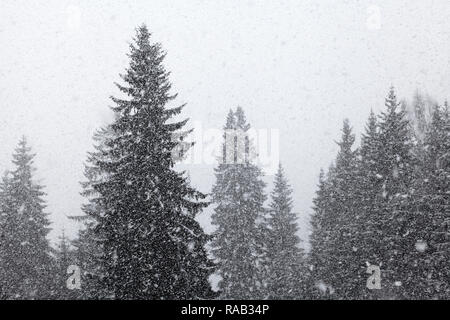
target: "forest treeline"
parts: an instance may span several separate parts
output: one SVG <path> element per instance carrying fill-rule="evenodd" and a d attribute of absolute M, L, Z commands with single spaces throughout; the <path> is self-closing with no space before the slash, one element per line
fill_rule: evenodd
<path fill-rule="evenodd" d="M 418 93 L 411 103 L 399 102 L 392 87 L 388 93 L 384 109 L 380 114 L 370 113 L 359 147 L 355 145 L 355 136 L 348 120 L 344 121 L 336 159 L 326 172 L 321 171 L 311 219 L 310 251 L 305 252 L 298 236 L 297 214 L 293 209 L 292 189 L 281 164 L 274 178 L 274 188 L 267 194 L 262 171 L 250 156 L 251 141 L 246 139 L 243 155 L 236 139 L 225 139 L 226 132 L 246 132 L 251 128 L 241 107 L 228 112 L 224 127 L 223 159 L 215 169 L 216 180 L 209 197 L 191 186 L 186 173 L 175 170 L 176 161 L 192 146 L 183 139 L 192 131 L 185 128 L 188 120 L 177 120 L 184 106 L 169 107 L 176 96 L 171 93 L 169 75 L 163 64 L 165 54 L 160 44 L 151 41 L 151 34 L 145 26 L 140 26 L 130 47 L 130 63 L 118 85 L 122 97 L 112 97 L 114 121 L 94 134 L 95 151 L 88 153 L 85 169 L 83 215 L 71 217 L 83 225 L 75 239 L 69 241 L 63 234 L 56 249 L 52 247 L 48 239 L 51 224 L 46 211 L 44 187 L 34 180 L 33 154 L 24 137 L 13 154 L 13 168 L 4 174 L 0 186 L 0 299 L 372 299 L 450 299 L 450 206 L 450 125 L 448 104 L 429 103 Z M 216 231 L 207 235 L 195 218 L 208 206 L 213 207 L 212 221 Z M 379 289 L 368 286 L 374 268 L 379 268 Z M 217 291 L 212 288 L 212 279 L 219 279 Z"/>

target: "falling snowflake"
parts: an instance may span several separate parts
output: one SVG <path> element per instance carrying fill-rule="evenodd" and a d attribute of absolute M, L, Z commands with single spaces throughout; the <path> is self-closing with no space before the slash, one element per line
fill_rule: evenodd
<path fill-rule="evenodd" d="M 425 252 L 428 247 L 427 242 L 422 240 L 418 240 L 415 245 L 416 250 L 419 252 Z"/>
<path fill-rule="evenodd" d="M 393 171 L 392 169 L 392 174 L 394 178 L 398 178 L 399 176 L 399 171 L 397 167 L 398 166 L 394 166 Z"/>
<path fill-rule="evenodd" d="M 190 242 L 187 247 L 190 252 L 192 252 L 193 251 L 195 247 L 195 243 L 194 242 Z"/>
<path fill-rule="evenodd" d="M 320 281 L 316 283 L 316 286 L 321 292 L 326 293 L 327 289 L 327 285 L 322 281 Z"/>
<path fill-rule="evenodd" d="M 326 284 L 322 281 L 318 281 L 315 286 L 323 293 L 325 294 L 326 293 L 333 294 L 335 292 L 334 288 L 330 285 Z"/>
<path fill-rule="evenodd" d="M 23 214 L 25 209 L 25 205 L 21 205 L 18 210 L 18 213 L 22 215 Z"/>

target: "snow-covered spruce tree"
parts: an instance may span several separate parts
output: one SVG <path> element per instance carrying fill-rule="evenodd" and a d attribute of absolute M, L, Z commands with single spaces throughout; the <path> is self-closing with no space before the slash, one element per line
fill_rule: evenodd
<path fill-rule="evenodd" d="M 410 251 L 415 253 L 415 285 L 411 283 L 409 290 L 415 294 L 413 298 L 426 298 L 449 299 L 450 295 L 449 265 L 450 257 L 450 242 L 449 238 L 450 214 L 450 126 L 448 108 L 445 104 L 444 107 L 435 107 L 430 124 L 427 128 L 424 138 L 424 156 L 420 173 L 415 180 L 415 193 L 412 199 L 412 208 L 416 214 L 416 221 L 420 224 L 421 238 L 416 239 L 415 250 Z"/>
<path fill-rule="evenodd" d="M 377 205 L 378 199 L 382 197 L 381 189 L 382 191 L 383 182 L 379 167 L 380 157 L 379 151 L 380 147 L 378 122 L 375 114 L 371 110 L 366 126 L 365 131 L 362 135 L 356 179 L 357 189 L 357 210 L 360 217 L 356 234 L 355 242 L 358 243 L 358 256 L 361 262 L 364 266 L 364 274 L 367 267 L 372 265 L 380 267 L 382 260 L 382 255 L 383 250 L 380 246 L 380 239 L 382 238 L 381 213 Z M 360 298 L 369 299 L 374 299 L 378 298 L 379 290 L 369 290 L 366 286 L 366 279 L 369 275 L 366 274 L 360 283 L 361 286 L 358 294 Z"/>
<path fill-rule="evenodd" d="M 113 98 L 116 119 L 111 125 L 112 135 L 105 139 L 101 155 L 91 154 L 87 165 L 96 168 L 99 179 L 91 184 L 92 191 L 89 199 L 95 206 L 94 210 L 85 210 L 86 214 L 94 220 L 93 229 L 95 240 L 102 250 L 101 262 L 102 280 L 114 299 L 198 299 L 211 297 L 211 290 L 208 279 L 212 271 L 212 263 L 208 260 L 205 248 L 208 237 L 194 218 L 208 204 L 203 201 L 205 195 L 190 187 L 184 173 L 175 171 L 173 153 L 178 150 L 180 142 L 172 138 L 176 135 L 183 136 L 189 133 L 180 131 L 188 121 L 174 122 L 172 118 L 181 112 L 183 106 L 171 109 L 166 106 L 176 97 L 169 93 L 171 86 L 168 75 L 162 63 L 165 56 L 159 44 L 150 42 L 150 33 L 144 25 L 137 29 L 135 41 L 130 47 L 130 66 L 122 77 L 125 84 L 117 86 L 128 98 Z"/>
<path fill-rule="evenodd" d="M 379 134 L 378 175 L 382 182 L 381 189 L 376 192 L 379 196 L 376 205 L 379 210 L 381 231 L 379 230 L 380 236 L 377 249 L 382 253 L 382 278 L 383 294 L 385 298 L 408 298 L 407 288 L 409 282 L 413 282 L 414 278 L 411 272 L 414 267 L 409 255 L 414 250 L 414 244 L 417 240 L 417 233 L 419 227 L 416 223 L 414 215 L 408 206 L 416 161 L 412 151 L 413 143 L 409 129 L 410 124 L 406 117 L 405 110 L 400 107 L 392 87 L 386 99 L 386 111 L 382 112 L 379 124 L 380 130 Z"/>
<path fill-rule="evenodd" d="M 330 198 L 332 211 L 330 216 L 335 225 L 331 228 L 330 241 L 330 248 L 332 249 L 328 257 L 331 268 L 329 276 L 331 279 L 331 285 L 335 289 L 337 297 L 347 299 L 355 298 L 355 294 L 361 282 L 360 278 L 361 270 L 363 264 L 357 257 L 360 244 L 356 241 L 357 229 L 360 218 L 357 208 L 357 190 L 355 182 L 357 159 L 356 160 L 357 151 L 353 150 L 355 138 L 348 120 L 345 120 L 343 124 L 341 141 L 338 143 L 339 149 L 330 181 L 331 187 L 331 191 Z"/>
<path fill-rule="evenodd" d="M 46 299 L 51 297 L 53 285 L 51 272 L 53 264 L 49 242 L 46 237 L 50 229 L 50 223 L 45 212 L 45 207 L 43 187 L 33 180 L 33 160 L 34 156 L 27 144 L 26 139 L 22 138 L 13 156 L 14 169 L 3 180 L 1 191 L 0 224 L 0 295 L 2 299 Z"/>
<path fill-rule="evenodd" d="M 236 112 L 229 112 L 224 130 L 223 160 L 215 170 L 216 182 L 213 188 L 212 196 L 215 207 L 212 216 L 212 222 L 217 228 L 213 235 L 212 252 L 218 264 L 218 272 L 221 278 L 219 285 L 221 292 L 221 297 L 225 299 L 260 299 L 266 297 L 265 270 L 267 243 L 266 210 L 263 206 L 266 199 L 264 190 L 265 184 L 262 180 L 262 172 L 251 160 L 250 151 L 250 141 L 244 137 L 250 126 L 246 121 L 242 108 L 238 108 Z"/>
<path fill-rule="evenodd" d="M 268 220 L 269 235 L 268 248 L 268 294 L 270 299 L 295 299 L 304 298 L 304 289 L 306 277 L 304 257 L 303 250 L 299 247 L 300 243 L 300 239 L 297 235 L 298 228 L 296 215 L 293 211 L 292 196 L 292 190 L 285 176 L 282 166 L 280 165 L 274 181 L 274 189 L 271 195 L 270 214 Z"/>
<path fill-rule="evenodd" d="M 357 209 L 357 190 L 355 180 L 357 169 L 357 151 L 353 150 L 354 139 L 349 122 L 345 120 L 343 126 L 341 140 L 338 144 L 340 148 L 334 165 L 330 169 L 326 183 L 321 181 L 319 192 L 314 202 L 315 216 L 312 220 L 313 231 L 312 236 L 312 249 L 311 254 L 313 266 L 313 276 L 317 287 L 325 297 L 344 299 L 356 298 L 360 289 L 361 275 L 365 270 L 363 262 L 358 257 L 360 243 L 356 242 L 358 226 L 360 219 Z"/>
<path fill-rule="evenodd" d="M 328 257 L 330 249 L 330 234 L 333 227 L 333 224 L 329 216 L 332 209 L 330 205 L 330 186 L 328 182 L 329 178 L 329 174 L 325 174 L 323 170 L 320 171 L 318 189 L 313 200 L 313 208 L 314 212 L 311 218 L 311 233 L 309 241 L 311 248 L 308 257 L 308 266 L 310 270 L 308 284 L 310 287 L 310 299 L 328 298 L 330 293 L 330 288 L 326 285 L 329 284 L 327 271 L 332 269 L 329 263 Z"/>
<path fill-rule="evenodd" d="M 362 259 L 371 265 L 381 266 L 381 290 L 365 290 L 361 293 L 363 298 L 425 298 L 427 290 L 425 275 L 427 267 L 427 259 L 424 254 L 416 250 L 416 244 L 420 245 L 427 239 L 431 224 L 428 214 L 421 214 L 418 209 L 416 184 L 420 175 L 417 169 L 418 160 L 423 158 L 423 152 L 417 152 L 422 146 L 419 138 L 415 141 L 419 144 L 414 144 L 414 131 L 406 116 L 406 112 L 398 103 L 392 88 L 386 100 L 387 109 L 382 115 L 378 124 L 375 117 L 371 114 L 361 145 L 358 177 L 359 203 L 362 216 L 362 222 L 358 236 L 362 251 Z M 421 120 L 423 130 L 425 127 L 421 99 L 416 97 L 415 102 L 416 112 Z"/>
<path fill-rule="evenodd" d="M 322 174 L 316 198 L 312 226 L 310 261 L 312 268 L 312 282 L 324 292 L 335 292 L 330 298 L 401 298 L 412 299 L 444 297 L 448 294 L 448 280 L 444 275 L 448 269 L 444 261 L 448 261 L 448 162 L 448 108 L 440 108 L 433 116 L 432 122 L 426 126 L 422 144 L 412 133 L 410 124 L 406 117 L 406 112 L 397 101 L 393 88 L 386 100 L 386 111 L 382 113 L 379 122 L 371 112 L 362 142 L 355 171 L 338 159 L 326 177 Z M 381 266 L 381 290 L 368 290 L 364 285 L 368 275 L 364 275 L 364 263 Z M 354 182 L 344 179 L 353 176 Z M 424 149 L 419 155 L 419 147 Z M 353 265 L 350 259 L 358 263 Z"/>

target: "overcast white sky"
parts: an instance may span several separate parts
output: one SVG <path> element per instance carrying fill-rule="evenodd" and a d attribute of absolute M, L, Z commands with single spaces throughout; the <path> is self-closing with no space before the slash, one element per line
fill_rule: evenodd
<path fill-rule="evenodd" d="M 361 131 L 371 108 L 381 110 L 389 85 L 394 84 L 400 97 L 410 98 L 416 87 L 442 101 L 448 97 L 450 88 L 450 5 L 447 0 L 339 1 L 192 1 L 91 1 L 34 1 L 0 0 L 0 171 L 8 169 L 14 147 L 22 134 L 27 135 L 35 152 L 38 178 L 46 185 L 48 207 L 53 223 L 52 238 L 58 237 L 63 226 L 72 237 L 77 227 L 65 216 L 80 214 L 80 184 L 86 152 L 91 148 L 93 131 L 110 119 L 109 96 L 117 93 L 114 83 L 127 64 L 128 45 L 137 25 L 145 22 L 153 34 L 153 39 L 160 42 L 168 53 L 165 65 L 172 73 L 173 90 L 179 93 L 178 103 L 187 102 L 184 115 L 210 128 L 222 128 L 228 110 L 239 105 L 243 107 L 251 124 L 258 128 L 280 129 L 280 156 L 295 192 L 295 207 L 301 219 L 302 233 L 306 234 L 306 217 L 310 212 L 320 167 L 328 167 L 337 150 L 336 143 L 343 118 L 348 117 L 357 133 Z M 208 193 L 214 180 L 212 166 L 197 166 L 190 167 L 192 183 Z M 207 227 L 207 212 L 201 219 Z"/>

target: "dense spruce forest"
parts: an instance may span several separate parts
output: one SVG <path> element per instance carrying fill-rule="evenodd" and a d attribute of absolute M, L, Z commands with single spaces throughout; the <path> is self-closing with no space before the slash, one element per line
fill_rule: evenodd
<path fill-rule="evenodd" d="M 71 216 L 83 226 L 74 240 L 62 234 L 57 247 L 51 245 L 47 235 L 52 227 L 47 211 L 45 187 L 35 179 L 34 152 L 24 136 L 13 153 L 11 168 L 5 168 L 0 187 L 0 299 L 321 299 L 450 299 L 450 116 L 447 102 L 430 102 L 418 93 L 410 103 L 397 97 L 395 89 L 387 86 L 384 110 L 380 114 L 370 113 L 358 146 L 349 120 L 343 120 L 341 137 L 336 137 L 339 150 L 330 166 L 319 173 L 311 221 L 308 251 L 304 249 L 298 234 L 298 213 L 294 211 L 292 189 L 281 158 L 271 191 L 263 180 L 264 172 L 251 158 L 252 141 L 244 135 L 251 127 L 243 108 L 231 106 L 224 120 L 223 159 L 218 159 L 211 194 L 205 194 L 192 187 L 186 172 L 177 170 L 176 163 L 192 146 L 183 139 L 191 133 L 187 119 L 183 120 L 183 106 L 173 105 L 175 97 L 168 72 L 164 65 L 165 52 L 144 24 L 138 28 L 129 50 L 129 64 L 117 85 L 120 95 L 112 98 L 114 121 L 98 129 L 93 139 L 95 150 L 87 155 L 82 189 L 85 200 L 82 210 L 84 214 Z M 212 209 L 213 234 L 206 233 L 195 218 L 208 207 Z M 238 148 L 240 133 L 230 140 L 225 137 L 231 132 L 243 133 L 245 148 Z M 213 288 L 210 280 L 218 278 L 218 288 Z"/>

